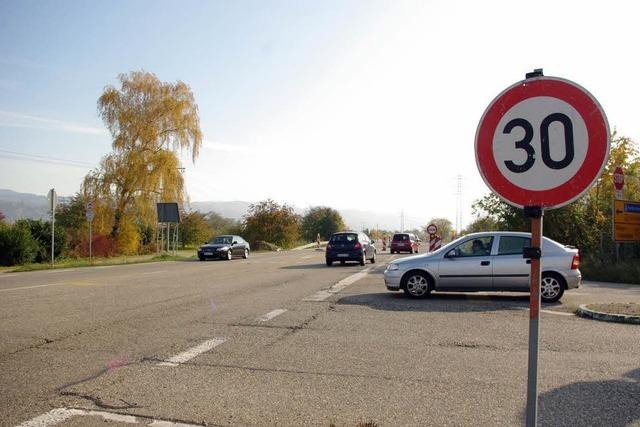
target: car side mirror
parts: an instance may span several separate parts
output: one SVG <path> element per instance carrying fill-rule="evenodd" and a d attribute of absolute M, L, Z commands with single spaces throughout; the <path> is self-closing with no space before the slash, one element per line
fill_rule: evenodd
<path fill-rule="evenodd" d="M 451 249 L 445 256 L 447 258 L 455 258 L 457 256 L 456 251 L 455 249 Z"/>
<path fill-rule="evenodd" d="M 235 245 L 239 242 L 235 241 L 232 241 L 234 242 L 231 244 Z"/>

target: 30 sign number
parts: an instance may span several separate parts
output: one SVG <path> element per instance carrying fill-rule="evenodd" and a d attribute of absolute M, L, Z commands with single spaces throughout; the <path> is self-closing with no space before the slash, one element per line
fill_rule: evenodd
<path fill-rule="evenodd" d="M 551 169 L 557 170 L 565 168 L 573 161 L 575 153 L 574 146 L 573 125 L 571 119 L 566 115 L 562 113 L 553 113 L 544 118 L 540 125 L 540 135 L 542 160 L 545 165 Z M 523 139 L 515 142 L 515 148 L 526 151 L 527 157 L 524 163 L 518 164 L 511 160 L 504 161 L 506 167 L 511 171 L 515 173 L 524 173 L 533 167 L 535 160 L 535 151 L 531 143 L 534 136 L 534 130 L 532 124 L 524 118 L 515 118 L 507 123 L 503 130 L 503 134 L 510 134 L 514 128 L 519 127 L 523 129 L 525 134 Z M 554 160 L 551 156 L 550 151 L 549 127 L 553 122 L 558 122 L 562 124 L 564 129 L 565 155 L 563 159 L 559 160 Z"/>

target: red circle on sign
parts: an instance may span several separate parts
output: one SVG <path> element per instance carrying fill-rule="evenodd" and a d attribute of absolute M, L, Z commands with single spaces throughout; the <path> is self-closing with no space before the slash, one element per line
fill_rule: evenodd
<path fill-rule="evenodd" d="M 616 167 L 613 176 L 614 185 L 615 189 L 619 191 L 623 189 L 624 185 L 624 173 L 622 168 L 620 167 Z"/>
<path fill-rule="evenodd" d="M 475 142 L 476 160 L 478 168 L 486 184 L 505 201 L 518 207 L 535 206 L 546 208 L 557 208 L 572 202 L 586 192 L 600 175 L 605 165 L 609 151 L 609 130 L 607 120 L 603 110 L 593 96 L 580 86 L 567 80 L 549 77 L 541 77 L 521 81 L 508 88 L 495 98 L 487 108 L 478 126 Z M 493 141 L 496 129 L 502 117 L 515 105 L 530 98 L 545 96 L 560 99 L 573 107 L 581 116 L 586 126 L 588 137 L 588 146 L 584 162 L 573 176 L 556 187 L 544 190 L 534 190 L 523 188 L 509 181 L 499 169 L 493 154 Z"/>
<path fill-rule="evenodd" d="M 436 234 L 437 230 L 437 226 L 434 224 L 430 224 L 427 228 L 427 233 L 431 235 Z"/>

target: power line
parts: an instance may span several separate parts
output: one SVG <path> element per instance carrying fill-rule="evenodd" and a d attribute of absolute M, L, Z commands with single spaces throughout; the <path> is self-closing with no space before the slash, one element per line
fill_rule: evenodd
<path fill-rule="evenodd" d="M 14 160 L 31 161 L 43 163 L 62 165 L 81 167 L 93 167 L 96 165 L 86 162 L 59 158 L 48 156 L 17 152 L 8 150 L 0 149 L 0 157 Z"/>

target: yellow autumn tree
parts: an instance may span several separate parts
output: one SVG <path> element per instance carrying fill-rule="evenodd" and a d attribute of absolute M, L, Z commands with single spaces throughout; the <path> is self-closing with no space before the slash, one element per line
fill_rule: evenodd
<path fill-rule="evenodd" d="M 185 197 L 184 184 L 177 153 L 187 151 L 195 163 L 202 141 L 197 104 L 189 86 L 182 82 L 168 83 L 160 81 L 154 74 L 142 70 L 118 75 L 120 87 L 107 86 L 98 101 L 98 111 L 113 139 L 113 151 L 102 159 L 100 166 L 85 177 L 83 184 L 83 193 L 96 204 L 96 223 L 100 225 L 104 233 L 109 233 L 116 241 L 121 252 L 134 253 L 138 251 L 144 234 L 141 229 L 155 223 L 155 201 L 168 201 L 182 203 Z"/>

